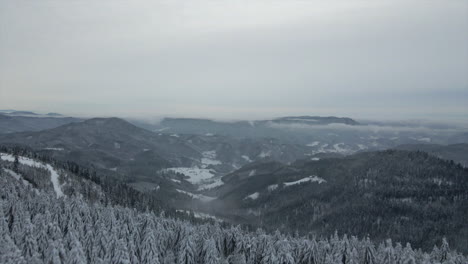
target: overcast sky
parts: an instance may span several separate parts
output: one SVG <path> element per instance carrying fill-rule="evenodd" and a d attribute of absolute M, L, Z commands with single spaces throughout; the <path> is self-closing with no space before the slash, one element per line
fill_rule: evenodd
<path fill-rule="evenodd" d="M 247 119 L 287 115 L 335 115 L 359 118 L 388 118 L 399 119 L 422 118 L 461 118 L 468 115 L 468 0 L 287 0 L 146 1 L 77 0 L 37 1 L 0 0 L 0 109 L 17 109 L 91 116 L 178 116 Z"/>

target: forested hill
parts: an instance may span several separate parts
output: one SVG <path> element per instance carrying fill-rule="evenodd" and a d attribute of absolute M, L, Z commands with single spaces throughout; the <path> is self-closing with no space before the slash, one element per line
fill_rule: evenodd
<path fill-rule="evenodd" d="M 245 221 L 253 224 L 286 231 L 313 232 L 320 235 L 330 234 L 337 230 L 344 233 L 363 236 L 368 234 L 374 239 L 383 241 L 387 236 L 398 241 L 407 241 L 416 246 L 430 249 L 435 242 L 445 235 L 451 244 L 464 251 L 468 251 L 468 226 L 465 221 L 468 217 L 468 170 L 453 162 L 443 160 L 423 152 L 416 152 L 390 150 L 386 151 L 362 153 L 342 158 L 325 159 L 317 161 L 300 161 L 290 165 L 254 164 L 225 177 L 226 184 L 220 187 L 218 195 L 225 213 L 244 217 Z"/>
<path fill-rule="evenodd" d="M 272 235 L 259 231 L 252 233 L 244 231 L 239 228 L 223 228 L 215 224 L 194 225 L 184 221 L 161 217 L 149 212 L 143 213 L 133 209 L 117 206 L 105 205 L 99 202 L 91 203 L 76 195 L 58 197 L 24 182 L 9 170 L 0 168 L 0 263 L 16 264 L 67 263 L 111 263 L 115 264 L 140 263 L 215 264 L 219 263 L 286 264 L 300 263 L 309 264 L 356 263 L 369 264 L 379 263 L 464 264 L 468 261 L 465 257 L 451 250 L 446 240 L 427 254 L 408 245 L 396 244 L 389 240 L 384 244 L 376 245 L 367 238 L 361 240 L 354 237 L 342 237 L 334 236 L 324 239 L 285 236 L 278 232 Z"/>

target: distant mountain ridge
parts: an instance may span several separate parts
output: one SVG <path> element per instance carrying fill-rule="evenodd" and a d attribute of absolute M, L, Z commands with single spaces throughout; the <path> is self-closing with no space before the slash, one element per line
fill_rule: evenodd
<path fill-rule="evenodd" d="M 13 112 L 13 114 L 9 113 L 0 113 L 0 134 L 5 133 L 10 133 L 28 131 L 38 131 L 46 129 L 54 128 L 62 125 L 81 121 L 82 119 L 71 117 L 67 117 L 56 115 L 39 115 L 34 113 L 24 112 L 20 112 L 18 115 L 17 112 Z"/>
<path fill-rule="evenodd" d="M 283 117 L 271 120 L 271 121 L 276 123 L 295 124 L 320 125 L 337 124 L 354 125 L 358 125 L 360 124 L 356 121 L 350 118 L 346 117 L 337 117 L 331 116 L 327 117 L 313 116 L 292 116 L 288 117 Z"/>

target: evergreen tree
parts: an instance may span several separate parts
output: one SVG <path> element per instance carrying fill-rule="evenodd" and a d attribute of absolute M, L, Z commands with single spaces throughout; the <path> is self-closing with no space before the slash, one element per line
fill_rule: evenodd
<path fill-rule="evenodd" d="M 71 250 L 69 252 L 66 260 L 66 264 L 85 264 L 87 263 L 85 254 L 83 251 L 82 246 L 80 242 L 74 233 L 70 234 L 71 240 L 70 246 Z"/>
<path fill-rule="evenodd" d="M 115 246 L 112 258 L 112 263 L 117 264 L 130 264 L 130 258 L 128 252 L 127 246 L 124 240 L 123 239 L 119 239 L 116 243 L 116 246 Z"/>

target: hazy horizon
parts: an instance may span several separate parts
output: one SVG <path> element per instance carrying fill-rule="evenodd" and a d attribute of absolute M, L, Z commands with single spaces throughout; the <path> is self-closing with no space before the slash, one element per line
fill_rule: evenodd
<path fill-rule="evenodd" d="M 0 108 L 43 112 L 57 112 L 73 116 L 163 117 L 167 116 L 224 119 L 256 119 L 295 115 L 341 116 L 362 119 L 408 120 L 413 119 L 442 120 L 465 120 L 468 110 L 468 0 L 441 0 L 325 1 L 159 1 L 42 1 L 38 2 L 5 0 L 0 3 Z"/>

